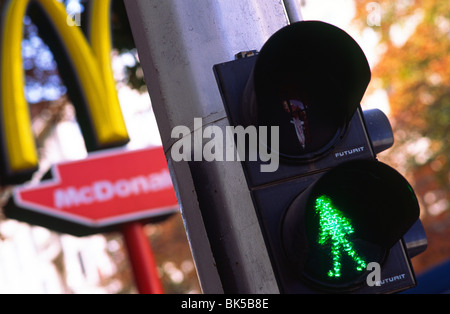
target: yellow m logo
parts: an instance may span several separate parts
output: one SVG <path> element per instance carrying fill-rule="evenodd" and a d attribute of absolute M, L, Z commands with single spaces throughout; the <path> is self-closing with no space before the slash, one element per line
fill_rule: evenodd
<path fill-rule="evenodd" d="M 75 104 L 81 128 L 89 151 L 122 145 L 129 140 L 119 103 L 111 68 L 110 0 L 92 0 L 89 42 L 79 28 L 70 23 L 63 4 L 55 0 L 10 0 L 4 5 L 1 17 L 0 49 L 0 135 L 3 166 L 1 182 L 14 181 L 14 177 L 34 171 L 38 164 L 38 155 L 31 127 L 30 114 L 24 91 L 24 72 L 21 53 L 21 44 L 23 36 L 23 19 L 29 6 L 33 6 L 34 12 L 38 12 L 39 16 L 36 20 L 39 27 L 50 33 L 69 66 L 71 86 L 67 86 L 73 101 L 81 104 Z"/>

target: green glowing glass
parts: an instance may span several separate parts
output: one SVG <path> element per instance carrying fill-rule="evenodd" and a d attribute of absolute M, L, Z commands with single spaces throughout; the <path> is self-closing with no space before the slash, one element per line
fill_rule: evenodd
<path fill-rule="evenodd" d="M 315 210 L 319 217 L 319 235 L 317 241 L 321 246 L 330 245 L 331 247 L 332 269 L 329 270 L 327 274 L 329 278 L 339 278 L 342 274 L 342 259 L 344 254 L 348 255 L 355 263 L 355 270 L 361 272 L 367 268 L 367 264 L 365 260 L 359 256 L 354 248 L 353 243 L 349 239 L 349 235 L 354 233 L 354 229 L 349 219 L 339 210 L 334 207 L 330 198 L 324 195 L 323 195 L 316 199 Z"/>

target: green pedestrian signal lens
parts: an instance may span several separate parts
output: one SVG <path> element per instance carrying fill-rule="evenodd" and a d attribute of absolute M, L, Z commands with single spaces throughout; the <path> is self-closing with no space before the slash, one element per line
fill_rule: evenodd
<path fill-rule="evenodd" d="M 288 206 L 281 226 L 283 246 L 286 258 L 294 274 L 312 288 L 325 291 L 351 291 L 367 285 L 366 280 L 371 270 L 367 270 L 367 266 L 374 261 L 384 267 L 385 263 L 390 257 L 390 250 L 418 219 L 419 211 L 417 200 L 410 186 L 400 174 L 388 166 L 377 161 L 365 160 L 356 160 L 341 164 L 322 174 L 310 185 L 298 194 Z"/>
<path fill-rule="evenodd" d="M 307 245 L 308 250 L 302 268 L 302 277 L 315 284 L 332 289 L 352 289 L 364 283 L 368 273 L 367 266 L 370 262 L 377 262 L 381 264 L 386 254 L 386 250 L 381 246 L 365 238 L 366 224 L 362 222 L 356 213 L 364 210 L 365 206 L 363 203 L 351 204 L 347 202 L 349 195 L 337 195 L 325 192 L 319 193 L 312 198 L 305 217 L 307 228 Z"/>
<path fill-rule="evenodd" d="M 331 245 L 330 252 L 330 256 L 332 260 L 332 269 L 329 270 L 327 274 L 330 278 L 336 277 L 337 278 L 341 277 L 342 267 L 342 259 L 343 255 L 346 255 L 352 259 L 355 263 L 354 267 L 356 271 L 361 272 L 365 270 L 367 266 L 367 264 L 365 260 L 359 256 L 349 236 L 354 233 L 354 228 L 348 218 L 340 211 L 333 206 L 331 199 L 324 195 L 316 199 L 316 203 L 315 208 L 316 212 L 319 216 L 319 235 L 317 240 L 318 244 L 324 246 Z"/>

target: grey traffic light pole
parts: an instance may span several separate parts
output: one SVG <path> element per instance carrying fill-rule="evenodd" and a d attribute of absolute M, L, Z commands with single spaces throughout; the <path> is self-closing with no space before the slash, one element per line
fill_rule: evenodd
<path fill-rule="evenodd" d="M 213 65 L 233 60 L 236 53 L 248 50 L 260 49 L 266 40 L 275 32 L 288 24 L 288 19 L 299 20 L 301 16 L 293 1 L 271 0 L 125 0 L 125 4 L 161 135 L 164 149 L 180 205 L 182 215 L 202 288 L 205 293 L 279 293 L 277 284 L 255 210 L 240 162 L 202 162 L 174 161 L 171 155 L 171 147 L 182 139 L 171 137 L 172 130 L 178 126 L 186 126 L 194 133 L 194 118 L 202 118 L 203 126 L 217 126 L 223 129 L 229 124 L 213 71 Z"/>

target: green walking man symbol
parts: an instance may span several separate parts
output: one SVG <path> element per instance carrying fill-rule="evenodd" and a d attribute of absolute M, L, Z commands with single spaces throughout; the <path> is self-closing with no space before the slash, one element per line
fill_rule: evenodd
<path fill-rule="evenodd" d="M 315 210 L 319 217 L 319 232 L 318 243 L 324 246 L 330 243 L 331 245 L 332 269 L 329 270 L 327 275 L 331 278 L 337 278 L 341 277 L 342 265 L 342 260 L 343 254 L 347 254 L 355 263 L 355 269 L 358 271 L 364 271 L 367 266 L 365 261 L 358 255 L 353 246 L 353 244 L 349 239 L 350 234 L 354 233 L 354 229 L 349 219 L 339 210 L 334 207 L 330 198 L 324 195 L 323 195 L 316 199 Z"/>

